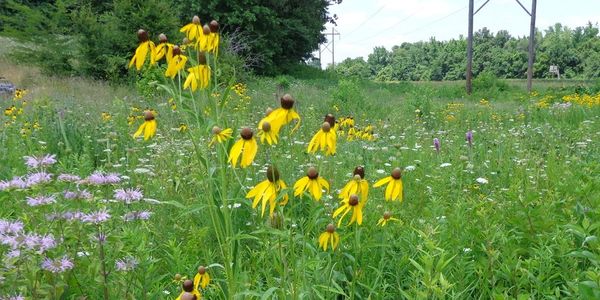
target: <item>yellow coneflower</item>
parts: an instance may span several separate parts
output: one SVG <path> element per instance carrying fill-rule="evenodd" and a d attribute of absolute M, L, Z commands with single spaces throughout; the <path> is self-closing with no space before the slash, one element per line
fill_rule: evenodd
<path fill-rule="evenodd" d="M 177 74 L 178 72 L 184 68 L 186 63 L 188 59 L 185 55 L 183 55 L 180 48 L 176 45 L 174 45 L 172 51 L 172 57 L 168 62 L 168 66 L 165 73 L 165 76 L 173 79 Z"/>
<path fill-rule="evenodd" d="M 185 300 L 190 296 L 186 295 L 188 293 L 194 296 L 196 296 L 196 299 L 201 299 L 201 293 L 194 286 L 194 284 L 192 280 L 184 280 L 182 286 L 182 291 L 178 297 L 177 296 L 176 300 Z"/>
<path fill-rule="evenodd" d="M 353 177 L 344 187 L 340 192 L 339 197 L 341 199 L 348 198 L 352 194 L 359 194 L 363 200 L 363 201 L 367 201 L 369 186 L 368 181 L 364 179 L 365 175 L 364 167 L 358 165 L 353 172 Z"/>
<path fill-rule="evenodd" d="M 210 143 L 209 142 L 209 147 L 216 143 L 222 143 L 232 137 L 233 130 L 230 128 L 222 129 L 217 126 L 212 127 L 212 132 L 213 136 Z"/>
<path fill-rule="evenodd" d="M 5 108 L 4 113 L 5 116 L 12 116 L 17 110 L 15 106 L 16 105 L 12 105 L 9 107 Z"/>
<path fill-rule="evenodd" d="M 281 107 L 276 109 L 271 112 L 267 114 L 267 116 L 260 121 L 258 126 L 261 128 L 263 122 L 268 122 L 271 124 L 272 130 L 274 130 L 277 135 L 281 127 L 289 123 L 294 119 L 298 120 L 297 125 L 291 130 L 294 131 L 299 127 L 300 123 L 300 118 L 299 114 L 295 111 L 294 106 L 295 101 L 290 94 L 285 94 L 280 100 Z"/>
<path fill-rule="evenodd" d="M 167 64 L 173 56 L 173 48 L 175 45 L 168 42 L 168 40 L 167 36 L 163 33 L 162 32 L 159 36 L 159 44 L 155 49 L 155 60 L 158 61 L 165 57 L 166 57 Z"/>
<path fill-rule="evenodd" d="M 399 200 L 401 203 L 403 200 L 403 184 L 401 179 L 402 173 L 400 168 L 395 168 L 391 173 L 391 175 L 387 177 L 381 179 L 374 184 L 374 187 L 378 187 L 387 184 L 385 192 L 385 200 L 393 200 L 391 201 Z"/>
<path fill-rule="evenodd" d="M 210 33 L 210 29 L 209 25 L 204 25 L 202 28 L 202 35 L 196 40 L 195 47 L 201 51 L 205 51 L 208 52 L 208 40 Z"/>
<path fill-rule="evenodd" d="M 366 199 L 361 200 L 357 194 L 352 194 L 347 198 L 343 199 L 341 202 L 342 205 L 333 212 L 333 218 L 335 218 L 341 214 L 341 216 L 338 222 L 338 228 L 346 215 L 346 214 L 352 211 L 352 216 L 349 223 L 347 225 L 349 226 L 355 222 L 359 225 L 361 225 L 363 220 L 363 215 L 362 210 L 366 203 Z"/>
<path fill-rule="evenodd" d="M 278 137 L 276 132 L 272 128 L 269 122 L 262 122 L 262 127 L 259 131 L 258 136 L 260 137 L 261 143 L 265 144 L 265 141 L 270 145 L 279 143 L 278 142 Z"/>
<path fill-rule="evenodd" d="M 314 153 L 318 150 L 324 151 L 326 155 L 334 155 L 336 152 L 336 146 L 337 136 L 335 130 L 332 130 L 333 125 L 329 122 L 325 121 L 317 133 L 313 137 L 309 143 L 307 150 L 310 153 Z"/>
<path fill-rule="evenodd" d="M 14 96 L 14 100 L 17 100 L 22 99 L 27 92 L 27 90 L 21 89 L 16 89 L 15 92 Z"/>
<path fill-rule="evenodd" d="M 283 189 L 288 188 L 284 181 L 280 179 L 279 171 L 274 166 L 269 166 L 267 169 L 267 179 L 258 184 L 247 193 L 246 198 L 254 198 L 253 201 L 252 207 L 256 208 L 260 202 L 262 205 L 261 216 L 263 216 L 268 202 L 269 205 L 269 215 L 272 217 L 276 206 L 276 201 L 279 192 Z M 279 204 L 284 206 L 288 201 L 288 195 L 284 193 L 282 200 Z"/>
<path fill-rule="evenodd" d="M 187 124 L 183 123 L 180 123 L 178 129 L 179 132 L 183 133 L 187 131 L 188 129 L 188 128 Z"/>
<path fill-rule="evenodd" d="M 220 43 L 219 28 L 219 23 L 215 20 L 213 20 L 209 23 L 210 33 L 207 40 L 207 51 L 216 54 L 214 55 L 218 55 L 219 43 Z"/>
<path fill-rule="evenodd" d="M 141 124 L 137 131 L 133 134 L 134 139 L 138 137 L 143 133 L 144 137 L 144 140 L 147 140 L 154 136 L 156 132 L 157 126 L 157 122 L 155 119 L 155 115 L 151 110 L 150 112 L 149 110 L 144 112 L 144 123 Z"/>
<path fill-rule="evenodd" d="M 240 133 L 241 138 L 234 144 L 230 151 L 229 161 L 235 168 L 241 155 L 240 167 L 244 168 L 250 166 L 252 162 L 256 155 L 258 149 L 258 145 L 256 141 L 253 137 L 253 133 L 251 129 L 245 126 Z"/>
<path fill-rule="evenodd" d="M 399 219 L 392 217 L 391 213 L 388 211 L 387 211 L 383 214 L 382 218 L 379 219 L 377 223 L 377 226 L 381 226 L 381 227 L 385 226 L 388 222 L 395 221 L 400 221 Z"/>
<path fill-rule="evenodd" d="M 210 79 L 210 73 L 211 69 L 206 63 L 206 58 L 204 52 L 200 52 L 198 65 L 188 69 L 188 76 L 184 84 L 184 89 L 191 88 L 192 91 L 196 91 L 199 88 L 203 89 L 207 87 L 209 83 Z"/>
<path fill-rule="evenodd" d="M 200 19 L 197 15 L 192 18 L 192 22 L 186 25 L 180 29 L 180 32 L 182 32 L 186 34 L 187 39 L 191 42 L 191 41 L 195 41 L 203 36 L 203 28 L 201 24 Z"/>
<path fill-rule="evenodd" d="M 330 244 L 333 251 L 337 248 L 340 240 L 339 234 L 335 231 L 335 226 L 331 223 L 327 225 L 325 232 L 322 233 L 319 237 L 319 246 L 324 250 L 322 251 L 327 251 L 328 248 Z"/>
<path fill-rule="evenodd" d="M 328 182 L 324 178 L 320 177 L 318 172 L 316 168 L 310 167 L 307 172 L 307 176 L 303 177 L 297 181 L 294 185 L 294 194 L 296 197 L 302 195 L 306 191 L 308 191 L 315 201 L 320 201 L 322 195 L 322 191 L 324 187 L 328 192 L 330 187 Z"/>
<path fill-rule="evenodd" d="M 352 127 L 355 125 L 354 118 L 350 116 L 348 117 L 343 117 L 339 120 L 340 126 L 341 128 Z"/>
<path fill-rule="evenodd" d="M 132 115 L 130 115 L 127 117 L 127 121 L 128 125 L 132 125 L 135 121 L 136 120 L 136 116 Z"/>
<path fill-rule="evenodd" d="M 205 267 L 201 265 L 198 269 L 198 272 L 195 276 L 193 281 L 195 290 L 199 290 L 199 286 L 203 289 L 207 287 L 210 282 L 210 277 Z"/>
<path fill-rule="evenodd" d="M 134 55 L 131 60 L 129 64 L 129 69 L 135 64 L 137 70 L 139 71 L 145 63 L 147 55 L 150 54 L 150 64 L 154 65 L 156 61 L 155 54 L 155 44 L 150 40 L 147 32 L 143 29 L 139 29 L 137 34 L 140 43 L 136 50 Z"/>

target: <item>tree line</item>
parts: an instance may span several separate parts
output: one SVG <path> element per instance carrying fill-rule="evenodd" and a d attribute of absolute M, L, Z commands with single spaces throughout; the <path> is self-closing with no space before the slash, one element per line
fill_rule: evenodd
<path fill-rule="evenodd" d="M 325 38 L 322 32 L 328 22 L 335 23 L 335 16 L 330 15 L 329 6 L 339 4 L 342 0 L 171 0 L 0 0 L 0 34 L 17 38 L 41 47 L 30 47 L 24 58 L 35 59 L 46 71 L 68 75 L 89 75 L 97 78 L 119 80 L 127 75 L 126 65 L 138 43 L 136 33 L 139 28 L 145 29 L 156 42 L 160 33 L 166 33 L 171 43 L 180 44 L 184 35 L 178 31 L 184 25 L 191 22 L 193 16 L 198 14 L 203 24 L 215 19 L 220 23 L 224 38 L 223 63 L 238 63 L 260 74 L 278 74 L 310 57 L 312 53 Z M 241 59 L 227 59 L 228 53 Z"/>
<path fill-rule="evenodd" d="M 389 50 L 383 47 L 375 47 L 366 60 L 362 57 L 346 59 L 334 67 L 337 74 L 381 81 L 461 80 L 466 78 L 466 54 L 467 40 L 462 36 L 448 41 L 439 41 L 432 37 L 429 41 L 404 43 Z M 600 77 L 600 40 L 598 24 L 589 24 L 572 29 L 557 23 L 542 32 L 538 30 L 536 34 L 536 56 L 534 71 L 534 78 L 547 78 L 555 75 L 549 72 L 550 65 L 555 65 L 559 67 L 562 76 L 569 78 L 588 79 Z M 484 28 L 474 33 L 473 41 L 474 45 L 473 70 L 474 76 L 485 73 L 501 78 L 526 78 L 528 58 L 528 37 L 514 37 L 504 29 L 495 34 Z"/>

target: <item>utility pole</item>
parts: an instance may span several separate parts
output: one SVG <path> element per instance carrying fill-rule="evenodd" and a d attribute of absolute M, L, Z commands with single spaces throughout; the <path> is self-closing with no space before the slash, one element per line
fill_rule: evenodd
<path fill-rule="evenodd" d="M 532 0 L 532 7 L 530 15 L 531 17 L 530 27 L 529 50 L 528 68 L 527 75 L 527 80 L 528 80 L 527 84 L 528 92 L 531 92 L 532 88 L 533 70 L 533 66 L 535 58 L 535 33 L 536 11 L 536 5 L 537 0 Z"/>
<path fill-rule="evenodd" d="M 469 6 L 468 27 L 467 50 L 467 56 L 466 79 L 466 88 L 467 94 L 471 95 L 472 89 L 472 67 L 473 45 L 473 19 L 474 15 L 473 11 L 474 7 L 474 0 L 469 0 Z"/>
<path fill-rule="evenodd" d="M 468 32 L 467 51 L 466 89 L 468 95 L 472 93 L 472 70 L 473 48 L 473 21 L 474 15 L 478 13 L 490 0 L 488 0 L 481 5 L 475 12 L 473 12 L 474 6 L 474 0 L 469 0 Z M 533 66 L 535 58 L 535 30 L 536 8 L 537 0 L 532 0 L 532 8 L 530 13 L 519 0 L 515 0 L 527 14 L 531 16 L 529 46 L 529 53 L 527 77 L 528 78 L 527 87 L 529 92 L 531 92 L 532 86 L 533 70 Z"/>
<path fill-rule="evenodd" d="M 321 64 L 321 56 L 322 52 L 326 49 L 332 54 L 332 70 L 335 66 L 335 45 L 334 40 L 336 35 L 340 37 L 340 33 L 336 32 L 334 27 L 332 27 L 332 29 L 331 33 L 322 33 L 326 36 L 331 36 L 331 41 L 328 43 L 324 45 L 324 49 L 321 49 L 321 46 L 319 46 L 319 61 Z M 329 49 L 329 45 L 331 45 L 331 49 Z"/>

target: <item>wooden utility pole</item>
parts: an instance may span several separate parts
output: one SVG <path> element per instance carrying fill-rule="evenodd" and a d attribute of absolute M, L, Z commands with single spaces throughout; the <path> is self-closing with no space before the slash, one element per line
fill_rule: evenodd
<path fill-rule="evenodd" d="M 467 51 L 467 59 L 466 82 L 466 90 L 469 95 L 472 91 L 472 70 L 473 48 L 473 23 L 474 15 L 478 13 L 490 0 L 488 0 L 481 5 L 475 12 L 473 12 L 474 6 L 474 0 L 469 0 L 468 32 Z M 531 16 L 529 46 L 529 53 L 527 77 L 528 78 L 527 87 L 530 93 L 532 89 L 533 67 L 535 57 L 535 30 L 536 8 L 537 0 L 532 0 L 532 8 L 530 13 L 523 4 L 519 0 L 515 0 L 527 14 Z"/>
<path fill-rule="evenodd" d="M 535 33 L 536 11 L 536 0 L 532 0 L 532 7 L 530 15 L 531 17 L 530 27 L 529 50 L 528 68 L 527 75 L 528 82 L 527 83 L 528 92 L 531 92 L 532 88 L 533 70 L 533 66 L 535 59 Z"/>
<path fill-rule="evenodd" d="M 466 88 L 467 94 L 471 95 L 472 89 L 472 67 L 473 45 L 473 21 L 474 13 L 473 14 L 474 7 L 474 0 L 469 0 L 469 6 L 468 27 L 467 50 L 467 56 L 466 79 Z"/>

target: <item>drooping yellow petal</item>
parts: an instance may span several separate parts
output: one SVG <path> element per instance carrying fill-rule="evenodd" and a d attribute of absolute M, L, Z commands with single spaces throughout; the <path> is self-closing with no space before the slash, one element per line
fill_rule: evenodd
<path fill-rule="evenodd" d="M 244 139 L 240 139 L 235 142 L 230 151 L 229 158 L 228 160 L 232 165 L 235 168 L 237 164 L 238 160 L 238 159 L 242 153 L 243 146 L 244 144 Z"/>
<path fill-rule="evenodd" d="M 327 191 L 328 193 L 330 189 L 330 187 L 329 182 L 323 178 L 322 177 L 318 177 L 317 179 L 320 186 L 324 187 Z"/>
<path fill-rule="evenodd" d="M 147 124 L 144 131 L 144 140 L 147 140 L 154 136 L 156 132 L 157 125 L 157 121 L 154 119 L 147 121 L 144 122 L 147 123 Z"/>
<path fill-rule="evenodd" d="M 300 179 L 294 184 L 294 196 L 299 196 L 305 191 L 310 179 L 307 177 L 309 176 L 305 176 Z"/>
<path fill-rule="evenodd" d="M 373 187 L 375 187 L 375 188 L 383 185 L 387 183 L 391 180 L 392 180 L 392 177 L 391 176 L 387 176 L 387 177 L 381 179 L 374 184 Z"/>
<path fill-rule="evenodd" d="M 322 189 L 317 180 L 310 180 L 309 184 L 310 186 L 310 194 L 318 201 L 321 199 L 322 195 Z"/>
<path fill-rule="evenodd" d="M 255 157 L 257 153 L 258 147 L 256 140 L 253 138 L 249 140 L 245 140 L 243 144 L 242 156 L 242 160 L 240 164 L 240 167 L 244 168 L 250 166 Z"/>
<path fill-rule="evenodd" d="M 390 181 L 386 187 L 385 192 L 385 200 L 393 200 L 392 198 L 394 182 L 393 180 L 391 181 Z"/>
<path fill-rule="evenodd" d="M 134 133 L 133 137 L 134 139 L 138 137 L 143 133 L 145 128 L 147 124 L 146 122 L 143 122 L 139 127 L 137 131 Z"/>

